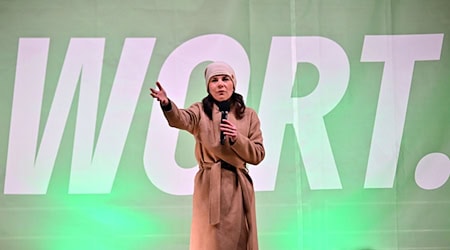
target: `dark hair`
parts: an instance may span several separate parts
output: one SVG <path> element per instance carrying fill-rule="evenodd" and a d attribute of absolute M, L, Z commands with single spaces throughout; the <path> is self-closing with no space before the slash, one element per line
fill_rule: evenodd
<path fill-rule="evenodd" d="M 233 111 L 237 119 L 240 119 L 244 117 L 244 113 L 246 108 L 243 98 L 243 96 L 235 92 L 233 92 L 233 93 L 229 100 L 230 102 L 230 108 L 232 113 Z M 211 121 L 212 119 L 212 110 L 213 104 L 217 102 L 209 93 L 202 101 L 204 111 L 209 118 Z"/>

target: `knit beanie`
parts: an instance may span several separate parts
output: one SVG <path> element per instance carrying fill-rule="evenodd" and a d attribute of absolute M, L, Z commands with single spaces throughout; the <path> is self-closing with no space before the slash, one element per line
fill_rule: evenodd
<path fill-rule="evenodd" d="M 235 75 L 235 73 L 232 67 L 227 64 L 228 63 L 217 61 L 219 62 L 215 62 L 211 63 L 206 67 L 205 71 L 205 75 L 206 85 L 208 89 L 208 84 L 211 77 L 218 75 L 228 75 L 231 79 L 233 83 L 233 87 L 236 88 L 236 83 L 237 83 Z"/>

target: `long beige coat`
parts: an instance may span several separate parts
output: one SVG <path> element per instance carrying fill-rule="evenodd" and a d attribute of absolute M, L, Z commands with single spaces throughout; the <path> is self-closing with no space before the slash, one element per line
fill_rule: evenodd
<path fill-rule="evenodd" d="M 218 108 L 214 103 L 212 122 L 203 111 L 202 102 L 195 103 L 186 109 L 180 109 L 171 101 L 172 107 L 171 111 L 163 111 L 170 126 L 188 131 L 196 138 L 195 155 L 199 165 L 199 170 L 195 177 L 193 201 L 193 209 L 190 246 L 190 250 L 232 250 L 236 249 L 254 250 L 258 249 L 254 189 L 246 169 L 246 163 L 254 165 L 259 164 L 265 156 L 259 118 L 254 110 L 247 107 L 243 119 L 237 120 L 233 112 L 229 112 L 228 119 L 236 125 L 239 132 L 235 143 L 231 146 L 227 139 L 225 145 L 220 145 L 220 133 L 219 126 L 221 114 Z M 220 160 L 227 162 L 238 169 L 236 174 L 232 171 L 221 168 Z"/>

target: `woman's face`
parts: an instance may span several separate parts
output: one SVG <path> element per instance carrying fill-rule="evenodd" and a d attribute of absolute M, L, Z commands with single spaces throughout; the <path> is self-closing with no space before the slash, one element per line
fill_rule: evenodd
<path fill-rule="evenodd" d="M 226 75 L 216 75 L 211 77 L 208 83 L 208 86 L 209 92 L 214 99 L 219 102 L 228 100 L 230 98 L 234 91 L 233 81 L 232 81 L 230 76 Z"/>

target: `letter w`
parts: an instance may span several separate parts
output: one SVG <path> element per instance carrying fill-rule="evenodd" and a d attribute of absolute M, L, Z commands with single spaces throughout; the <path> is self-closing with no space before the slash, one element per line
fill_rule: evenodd
<path fill-rule="evenodd" d="M 47 61 L 50 40 L 46 38 L 21 38 L 19 42 L 11 120 L 4 190 L 5 194 L 46 194 L 62 137 L 78 84 L 79 83 L 79 98 L 74 138 L 69 193 L 109 193 L 115 177 L 136 105 L 155 42 L 155 38 L 138 38 L 126 39 L 96 144 L 94 146 L 97 114 L 105 42 L 105 38 L 72 38 L 70 42 L 41 139 L 38 148 L 38 137 Z"/>

